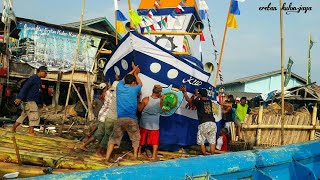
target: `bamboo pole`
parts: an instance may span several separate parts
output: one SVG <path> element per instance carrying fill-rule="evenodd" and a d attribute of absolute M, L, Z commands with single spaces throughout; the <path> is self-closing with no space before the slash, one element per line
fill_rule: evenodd
<path fill-rule="evenodd" d="M 73 84 L 72 85 L 73 87 L 81 102 L 87 112 L 88 112 L 88 108 L 85 103 L 78 90 L 77 91 L 77 87 Z"/>
<path fill-rule="evenodd" d="M 227 16 L 227 20 L 226 20 L 224 32 L 222 44 L 219 58 L 218 65 L 216 72 L 216 75 L 214 83 L 214 86 L 215 88 L 218 82 L 218 78 L 221 65 L 221 63 L 223 55 L 224 47 L 226 36 L 227 31 L 228 19 L 232 3 L 232 0 L 230 0 L 230 3 Z"/>
<path fill-rule="evenodd" d="M 78 58 L 78 53 L 80 44 L 80 40 L 82 28 L 84 12 L 85 6 L 85 1 L 87 0 L 82 0 L 82 10 L 80 20 L 80 24 L 79 31 L 77 39 L 77 43 L 75 55 L 74 60 L 73 66 L 72 70 L 71 79 L 69 83 L 68 92 L 66 101 L 65 106 L 63 119 L 61 124 L 61 128 L 59 133 L 60 137 L 62 134 L 64 123 L 66 119 L 67 113 L 67 107 L 69 102 L 68 102 L 70 97 L 71 87 L 73 83 L 73 79 L 74 73 L 76 66 L 76 62 Z"/>
<path fill-rule="evenodd" d="M 13 135 L 12 138 L 13 143 L 15 150 L 18 162 L 19 165 L 22 165 L 22 162 L 20 157 L 19 148 L 17 145 L 15 135 Z"/>
<path fill-rule="evenodd" d="M 259 129 L 257 128 L 264 129 L 281 129 L 282 127 L 282 125 L 262 124 L 260 125 L 243 125 L 243 128 L 246 129 Z M 289 129 L 306 130 L 312 130 L 310 129 L 320 130 L 320 126 L 304 125 L 284 125 L 283 129 Z"/>
<path fill-rule="evenodd" d="M 283 23 L 283 12 L 282 10 L 283 0 L 279 0 L 280 8 L 279 7 L 280 15 L 280 33 L 281 51 L 281 145 L 285 144 L 284 143 L 284 120 L 285 122 L 284 117 L 284 40 Z"/>
<path fill-rule="evenodd" d="M 118 42 L 118 32 L 117 29 L 118 31 L 117 18 L 117 14 L 115 9 L 115 30 L 116 28 L 115 32 L 116 44 L 117 46 Z M 116 3 L 116 2 L 115 1 L 115 3 Z"/>
<path fill-rule="evenodd" d="M 314 108 L 313 106 L 312 120 L 311 124 L 314 128 L 310 131 L 310 140 L 314 140 L 315 138 L 315 131 L 317 116 L 317 104 L 315 104 Z"/>
<path fill-rule="evenodd" d="M 130 14 L 130 10 L 131 10 L 131 1 L 130 0 L 128 0 L 128 12 Z M 132 23 L 132 20 L 130 19 L 130 28 L 132 27 L 133 23 Z M 130 29 L 130 30 L 132 30 Z M 129 16 L 130 17 L 130 16 Z"/>
<path fill-rule="evenodd" d="M 263 115 L 263 106 L 260 106 L 259 109 L 258 119 L 257 124 L 260 125 L 262 121 Z M 261 130 L 259 127 L 257 130 L 257 143 L 256 143 L 258 147 L 260 145 L 261 141 L 260 142 L 261 138 Z"/>

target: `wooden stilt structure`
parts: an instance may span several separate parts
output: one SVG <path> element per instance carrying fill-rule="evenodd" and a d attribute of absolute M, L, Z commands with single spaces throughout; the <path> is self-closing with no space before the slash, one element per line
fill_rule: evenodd
<path fill-rule="evenodd" d="M 73 77 L 76 66 L 76 62 L 78 58 L 78 52 L 80 44 L 81 31 L 82 31 L 83 20 L 85 5 L 86 0 L 82 0 L 82 11 L 80 19 L 79 34 L 78 32 L 76 51 L 75 55 L 74 60 L 72 71 L 71 78 L 69 84 L 67 97 L 65 105 L 63 120 L 62 121 L 60 130 L 59 135 L 61 136 L 62 134 L 64 123 L 66 119 L 67 113 L 67 107 L 69 102 L 68 102 L 70 97 L 71 87 L 73 83 Z"/>

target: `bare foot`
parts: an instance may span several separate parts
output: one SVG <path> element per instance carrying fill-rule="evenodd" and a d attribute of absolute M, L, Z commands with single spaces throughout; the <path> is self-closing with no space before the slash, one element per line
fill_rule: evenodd
<path fill-rule="evenodd" d="M 96 155 L 99 157 L 106 157 L 100 152 L 96 152 Z"/>
<path fill-rule="evenodd" d="M 154 158 L 155 157 L 151 158 L 150 157 L 150 161 L 154 162 L 159 161 L 159 158 L 158 157 Z"/>
<path fill-rule="evenodd" d="M 80 145 L 79 148 L 80 149 L 84 151 L 88 151 L 86 152 L 90 151 L 83 145 Z"/>
<path fill-rule="evenodd" d="M 34 133 L 29 133 L 30 136 L 36 136 L 36 134 Z"/>

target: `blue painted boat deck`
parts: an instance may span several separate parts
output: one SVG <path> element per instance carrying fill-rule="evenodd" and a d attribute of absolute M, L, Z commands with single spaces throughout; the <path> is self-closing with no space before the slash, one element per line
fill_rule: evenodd
<path fill-rule="evenodd" d="M 297 180 L 306 179 L 315 180 L 320 179 L 320 141 L 312 141 L 305 143 L 288 145 L 274 148 L 240 152 L 229 153 L 225 154 L 209 156 L 201 156 L 193 158 L 165 161 L 125 167 L 117 167 L 113 168 L 89 171 L 66 174 L 39 176 L 40 177 L 29 178 L 37 180 L 40 179 L 88 179 L 140 179 L 192 179 L 201 176 L 206 176 L 206 179 L 226 180 L 241 179 L 246 180 L 253 179 L 266 180 L 275 179 L 279 179 L 283 180 L 288 179 Z"/>

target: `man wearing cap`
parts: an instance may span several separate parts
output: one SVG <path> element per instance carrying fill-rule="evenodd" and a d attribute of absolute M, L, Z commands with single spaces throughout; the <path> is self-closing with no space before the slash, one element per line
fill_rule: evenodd
<path fill-rule="evenodd" d="M 140 121 L 140 141 L 139 154 L 141 154 L 141 150 L 142 146 L 146 144 L 154 146 L 153 147 L 152 160 L 157 160 L 158 149 L 159 143 L 159 121 L 161 109 L 163 102 L 163 98 L 161 98 L 162 87 L 159 85 L 154 85 L 152 95 L 150 96 L 144 97 L 138 106 L 138 111 L 143 113 L 142 114 Z"/>
<path fill-rule="evenodd" d="M 107 87 L 103 90 L 101 97 L 103 98 L 103 104 L 98 114 L 98 120 L 99 122 L 98 127 L 93 136 L 88 139 L 84 144 L 80 146 L 80 149 L 87 151 L 86 147 L 91 143 L 97 140 L 101 143 L 97 150 L 97 155 L 102 156 L 102 149 L 106 149 L 107 143 L 108 140 L 113 128 L 113 121 L 117 119 L 116 104 L 116 95 L 115 90 L 118 83 L 118 81 L 114 81 L 114 82 L 111 87 L 107 90 L 106 91 Z"/>
<path fill-rule="evenodd" d="M 16 132 L 16 128 L 28 117 L 29 121 L 29 134 L 31 135 L 35 135 L 34 128 L 35 126 L 39 126 L 40 120 L 39 112 L 38 108 L 37 103 L 40 99 L 41 78 L 45 78 L 47 75 L 47 67 L 43 66 L 40 66 L 37 70 L 37 74 L 32 75 L 26 82 L 23 86 L 18 95 L 16 101 L 15 99 L 15 104 L 18 105 L 22 103 L 22 107 L 23 111 L 20 116 L 16 121 L 12 129 L 13 132 Z"/>

